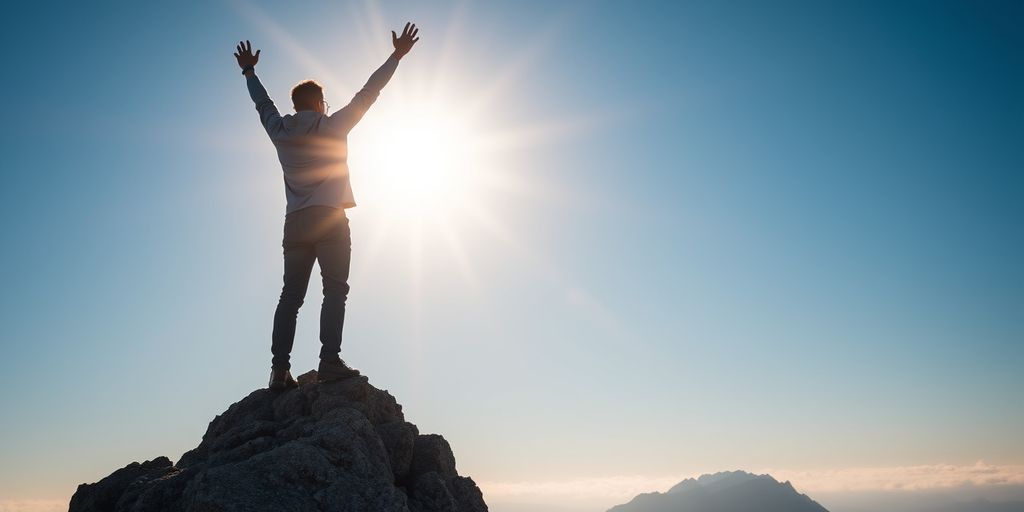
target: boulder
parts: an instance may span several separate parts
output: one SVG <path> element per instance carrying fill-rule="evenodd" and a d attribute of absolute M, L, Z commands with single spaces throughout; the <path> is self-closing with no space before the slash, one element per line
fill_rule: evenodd
<path fill-rule="evenodd" d="M 184 454 L 175 465 L 166 456 L 124 467 L 96 483 L 80 485 L 70 502 L 69 512 L 222 512 L 283 511 L 482 512 L 488 510 L 479 489 L 471 479 L 458 475 L 450 444 L 438 434 L 421 435 L 416 426 L 405 420 L 400 404 L 387 392 L 373 387 L 363 375 L 331 383 L 317 383 L 315 371 L 299 376 L 299 387 L 283 391 L 256 390 L 213 419 L 198 446 Z"/>

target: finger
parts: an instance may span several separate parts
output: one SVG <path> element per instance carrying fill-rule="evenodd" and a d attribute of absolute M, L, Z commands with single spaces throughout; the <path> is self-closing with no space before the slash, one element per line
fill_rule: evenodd
<path fill-rule="evenodd" d="M 412 40 L 413 45 L 415 43 L 420 39 L 417 37 L 413 39 Z"/>
<path fill-rule="evenodd" d="M 261 50 L 258 49 L 255 54 L 254 56 L 257 58 L 259 57 Z"/>
<path fill-rule="evenodd" d="M 410 22 L 407 22 L 404 27 L 402 36 L 405 37 L 408 33 L 410 26 Z"/>
<path fill-rule="evenodd" d="M 239 46 L 236 46 L 236 50 L 240 55 L 243 51 L 241 45 L 237 45 Z"/>
<path fill-rule="evenodd" d="M 250 40 L 246 40 L 247 51 L 250 53 L 252 52 L 251 45 L 252 44 L 248 41 Z"/>
<path fill-rule="evenodd" d="M 237 59 L 240 55 L 238 53 L 235 53 L 233 54 Z"/>
<path fill-rule="evenodd" d="M 410 37 L 416 37 L 418 33 L 418 29 L 414 29 L 410 34 Z"/>

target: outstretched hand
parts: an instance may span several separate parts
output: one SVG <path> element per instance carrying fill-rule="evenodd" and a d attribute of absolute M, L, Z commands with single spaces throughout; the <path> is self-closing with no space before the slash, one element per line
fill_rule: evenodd
<path fill-rule="evenodd" d="M 419 39 L 417 36 L 418 30 L 415 25 L 407 22 L 400 37 L 393 31 L 392 32 L 394 51 L 395 56 L 400 59 L 410 51 L 412 47 Z"/>
<path fill-rule="evenodd" d="M 255 66 L 259 60 L 260 50 L 257 50 L 255 54 L 252 53 L 251 45 L 247 39 L 245 42 L 240 42 L 236 48 L 237 52 L 233 54 L 236 57 L 238 64 L 243 70 L 250 66 Z"/>

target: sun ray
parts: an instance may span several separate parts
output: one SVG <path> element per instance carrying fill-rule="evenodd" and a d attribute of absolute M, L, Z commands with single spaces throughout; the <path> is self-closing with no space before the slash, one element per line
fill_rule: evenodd
<path fill-rule="evenodd" d="M 385 43 L 388 39 L 383 29 L 391 24 L 384 21 L 376 2 L 366 1 L 348 3 L 349 18 L 356 22 L 345 24 L 349 31 L 355 31 L 355 38 L 361 45 L 354 54 L 363 55 L 373 55 L 375 60 L 381 60 L 387 50 Z"/>
<path fill-rule="evenodd" d="M 427 290 L 438 269 L 426 269 L 426 251 L 447 256 L 469 289 L 479 293 L 481 283 L 472 251 L 466 244 L 466 231 L 472 228 L 511 257 L 537 269 L 545 279 L 564 291 L 565 299 L 593 317 L 594 323 L 608 329 L 616 324 L 612 310 L 577 285 L 534 245 L 526 243 L 490 205 L 526 200 L 565 204 L 565 194 L 538 180 L 537 174 L 523 174 L 517 164 L 517 154 L 569 139 L 607 121 L 610 114 L 592 111 L 586 115 L 546 116 L 521 125 L 501 122 L 509 106 L 524 101 L 514 93 L 567 23 L 571 9 L 564 10 L 531 35 L 482 82 L 479 78 L 467 80 L 463 73 L 464 22 L 469 4 L 461 2 L 454 4 L 446 23 L 433 31 L 437 40 L 432 63 L 403 66 L 402 79 L 391 84 L 349 139 L 350 161 L 360 209 L 351 215 L 367 225 L 355 233 L 365 238 L 353 272 L 353 281 L 384 271 L 384 254 L 396 250 L 406 253 L 407 274 L 390 273 L 408 280 L 409 348 L 420 351 L 424 333 L 423 317 Z M 347 44 L 353 55 L 384 58 L 380 32 L 393 23 L 374 1 L 348 3 Z M 242 0 L 228 1 L 302 66 L 324 79 L 331 91 L 340 78 L 262 10 Z"/>
<path fill-rule="evenodd" d="M 562 30 L 570 12 L 567 8 L 559 15 L 555 16 L 541 29 L 530 36 L 529 40 L 522 44 L 517 54 L 504 61 L 502 67 L 495 72 L 491 80 L 467 101 L 466 111 L 473 115 L 487 111 L 490 107 L 499 104 L 499 99 L 506 96 L 514 84 L 525 76 L 531 69 L 535 69 L 534 65 L 539 56 L 543 55 L 553 39 Z"/>
<path fill-rule="evenodd" d="M 436 70 L 448 70 L 454 67 L 455 58 L 458 54 L 457 48 L 462 36 L 462 29 L 467 11 L 466 2 L 460 2 L 455 4 L 441 35 L 441 40 L 437 54 Z M 445 84 L 443 73 L 435 73 L 432 79 L 428 81 L 427 94 L 431 96 L 436 96 L 440 95 Z"/>
<path fill-rule="evenodd" d="M 332 83 L 337 83 L 336 78 L 329 68 L 311 54 L 282 27 L 269 16 L 263 9 L 244 0 L 228 0 L 239 14 L 247 19 L 268 35 L 275 44 L 283 49 L 293 58 L 305 67 L 309 68 L 319 76 L 327 77 L 324 79 Z"/>
<path fill-rule="evenodd" d="M 391 218 L 386 216 L 375 216 L 365 220 L 373 223 L 364 229 L 354 228 L 358 230 L 353 235 L 354 244 L 360 232 L 366 232 L 369 238 L 363 243 L 365 248 L 361 252 L 359 260 L 363 264 L 359 266 L 353 265 L 350 278 L 354 281 L 361 281 L 364 276 L 374 274 L 377 263 L 386 246 L 394 224 Z M 363 218 L 356 213 L 355 217 L 361 220 Z"/>
<path fill-rule="evenodd" d="M 436 224 L 438 230 L 444 238 L 449 254 L 454 258 L 463 277 L 474 291 L 479 291 L 479 280 L 459 234 L 455 229 L 453 223 L 446 219 Z"/>
<path fill-rule="evenodd" d="M 412 332 L 412 340 L 416 349 L 421 345 L 422 335 L 423 261 L 423 238 L 422 219 L 417 219 L 414 223 L 409 243 L 410 243 L 409 259 L 411 274 L 411 288 Z"/>

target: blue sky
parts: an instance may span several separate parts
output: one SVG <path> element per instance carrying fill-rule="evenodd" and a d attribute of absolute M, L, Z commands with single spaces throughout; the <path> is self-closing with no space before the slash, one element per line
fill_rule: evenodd
<path fill-rule="evenodd" d="M 197 444 L 209 419 L 267 379 L 271 317 L 280 285 L 280 230 L 285 205 L 279 168 L 230 53 L 239 38 L 263 49 L 258 73 L 284 112 L 290 85 L 309 76 L 326 82 L 328 100 L 340 107 L 389 52 L 388 31 L 414 19 L 423 37 L 350 141 L 355 192 L 353 279 L 342 355 L 398 397 L 411 421 L 452 441 L 462 471 L 483 482 L 550 482 L 640 474 L 654 478 L 734 468 L 808 470 L 953 464 L 1023 465 L 1024 269 L 1024 6 L 1014 2 L 733 2 L 421 3 L 189 3 L 155 6 L 133 3 L 4 6 L 5 81 L 3 232 L 2 344 L 9 363 L 0 384 L 0 500 L 67 499 L 78 483 L 96 480 L 132 460 L 178 455 Z M 444 112 L 471 110 L 471 133 L 525 134 L 473 161 L 488 185 L 472 192 L 489 215 L 416 231 L 405 217 L 384 234 L 390 188 L 369 176 L 372 155 L 418 100 Z M 293 361 L 298 371 L 315 366 L 318 287 L 314 279 L 303 308 Z"/>

